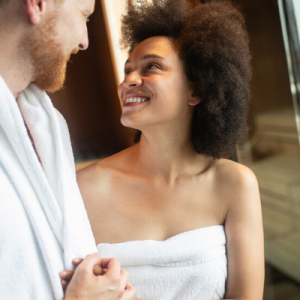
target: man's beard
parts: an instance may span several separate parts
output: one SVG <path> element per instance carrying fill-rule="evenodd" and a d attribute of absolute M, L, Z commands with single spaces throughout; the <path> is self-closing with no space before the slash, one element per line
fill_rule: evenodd
<path fill-rule="evenodd" d="M 27 50 L 30 56 L 34 72 L 33 77 L 33 83 L 38 86 L 42 90 L 52 93 L 61 89 L 65 80 L 66 66 L 71 54 L 66 55 L 63 50 L 61 45 L 56 40 L 58 35 L 57 28 L 58 13 L 45 25 L 41 28 L 38 28 L 34 35 L 29 35 L 24 42 Z"/>

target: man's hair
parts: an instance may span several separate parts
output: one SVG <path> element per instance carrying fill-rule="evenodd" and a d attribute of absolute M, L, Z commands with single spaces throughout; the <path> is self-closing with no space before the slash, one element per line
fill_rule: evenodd
<path fill-rule="evenodd" d="M 129 54 L 137 44 L 148 38 L 155 36 L 164 36 L 172 38 L 184 67 L 185 73 L 194 88 L 194 94 L 202 99 L 202 102 L 196 105 L 192 120 L 191 136 L 195 150 L 199 153 L 216 158 L 226 157 L 230 156 L 243 131 L 247 127 L 246 120 L 250 96 L 251 64 L 251 57 L 249 49 L 249 41 L 242 13 L 228 1 L 220 1 L 193 6 L 185 0 L 153 0 L 153 4 L 149 4 L 146 0 L 140 0 L 140 5 L 136 7 L 129 5 L 127 13 L 122 20 L 122 43 L 125 48 L 129 48 Z M 139 130 L 134 138 L 137 143 L 140 139 L 141 133 Z"/>

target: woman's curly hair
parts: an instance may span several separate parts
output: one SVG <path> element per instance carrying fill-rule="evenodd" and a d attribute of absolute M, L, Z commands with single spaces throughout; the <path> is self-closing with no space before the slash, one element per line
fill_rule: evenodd
<path fill-rule="evenodd" d="M 202 101 L 195 108 L 192 120 L 192 141 L 196 152 L 216 158 L 229 157 L 232 153 L 234 148 L 246 126 L 246 120 L 250 95 L 251 65 L 251 57 L 249 49 L 249 40 L 242 13 L 233 5 L 226 1 L 201 4 L 193 6 L 186 0 L 153 0 L 153 4 L 149 4 L 146 0 L 140 0 L 138 6 L 129 5 L 127 13 L 122 20 L 122 45 L 131 52 L 136 45 L 146 39 L 155 36 L 164 36 L 172 38 L 181 60 L 187 77 L 194 88 L 194 94 L 201 97 Z M 141 132 L 138 131 L 135 138 L 136 143 L 140 140 Z"/>

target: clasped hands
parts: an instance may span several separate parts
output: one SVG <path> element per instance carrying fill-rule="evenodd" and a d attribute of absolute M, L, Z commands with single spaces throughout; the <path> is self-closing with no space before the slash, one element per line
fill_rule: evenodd
<path fill-rule="evenodd" d="M 77 258 L 72 261 L 74 266 L 75 271 L 65 270 L 60 273 L 60 275 L 62 286 L 65 292 L 65 300 L 133 300 L 136 294 L 134 287 L 128 282 L 128 274 L 126 270 L 121 269 L 119 261 L 113 258 L 101 258 L 99 254 L 95 253 L 96 254 L 89 255 L 84 259 Z"/>

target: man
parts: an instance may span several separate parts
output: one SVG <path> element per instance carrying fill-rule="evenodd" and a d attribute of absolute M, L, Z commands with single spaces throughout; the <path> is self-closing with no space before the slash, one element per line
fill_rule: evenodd
<path fill-rule="evenodd" d="M 0 0 L 0 193 L 0 298 L 5 300 L 16 299 L 28 300 L 37 299 L 63 299 L 63 293 L 59 276 L 60 270 L 72 268 L 72 259 L 76 257 L 86 257 L 77 268 L 65 294 L 65 300 L 114 299 L 132 299 L 136 291 L 127 283 L 127 272 L 121 269 L 117 259 L 101 259 L 96 252 L 95 244 L 87 217 L 76 182 L 75 171 L 68 130 L 64 119 L 54 108 L 49 98 L 44 91 L 53 92 L 59 89 L 64 82 L 66 66 L 69 56 L 89 47 L 86 23 L 88 16 L 93 12 L 95 0 Z M 94 276 L 93 269 L 96 264 L 107 270 L 103 276 Z M 78 261 L 73 263 L 78 266 Z"/>

